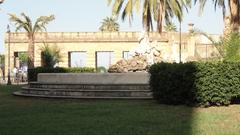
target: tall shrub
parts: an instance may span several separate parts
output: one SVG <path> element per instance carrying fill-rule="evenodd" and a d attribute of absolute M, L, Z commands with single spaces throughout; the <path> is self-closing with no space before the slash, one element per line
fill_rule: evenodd
<path fill-rule="evenodd" d="M 60 53 L 60 50 L 56 45 L 51 47 L 47 44 L 43 44 L 45 45 L 41 48 L 42 54 L 41 53 L 42 57 L 42 65 L 43 67 L 52 68 L 56 66 L 56 64 L 60 62 L 62 57 Z"/>
<path fill-rule="evenodd" d="M 213 63 L 210 62 L 206 63 L 186 63 L 182 64 L 161 63 L 155 64 L 151 66 L 149 71 L 151 75 L 150 78 L 150 86 L 153 93 L 154 98 L 161 103 L 168 104 L 176 104 L 199 105 L 209 106 L 214 105 L 229 105 L 233 99 L 236 99 L 240 97 L 240 63 L 232 62 L 217 62 Z"/>

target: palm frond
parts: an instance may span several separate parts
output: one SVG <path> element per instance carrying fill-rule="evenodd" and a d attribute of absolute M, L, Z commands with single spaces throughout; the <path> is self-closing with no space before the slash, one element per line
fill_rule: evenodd
<path fill-rule="evenodd" d="M 122 6 L 124 2 L 124 0 L 115 0 L 114 5 L 113 3 L 112 11 L 113 15 L 118 16 L 122 7 Z"/>
<path fill-rule="evenodd" d="M 133 17 L 133 0 L 128 0 L 128 1 L 122 13 L 122 20 L 124 21 L 127 15 L 129 18 L 129 20 L 130 24 Z"/>
<path fill-rule="evenodd" d="M 26 22 L 22 19 L 18 17 L 14 14 L 9 13 L 8 15 L 11 17 L 9 19 L 11 23 L 12 21 L 15 25 L 17 27 L 16 32 L 22 29 L 25 29 L 26 31 L 30 31 L 29 30 L 26 25 Z"/>
<path fill-rule="evenodd" d="M 20 14 L 24 17 L 25 21 L 25 26 L 28 26 L 25 28 L 27 28 L 29 32 L 30 32 L 34 31 L 32 29 L 32 22 L 30 18 L 23 13 Z"/>
<path fill-rule="evenodd" d="M 51 16 L 42 16 L 37 19 L 33 27 L 33 30 L 34 32 L 39 31 L 44 31 L 42 30 L 46 31 L 45 25 L 47 25 L 47 24 L 55 19 L 54 15 L 49 15 Z"/>

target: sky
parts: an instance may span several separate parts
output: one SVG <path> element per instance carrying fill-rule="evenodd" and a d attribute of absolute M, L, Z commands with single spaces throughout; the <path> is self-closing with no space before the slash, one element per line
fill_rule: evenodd
<path fill-rule="evenodd" d="M 46 16 L 52 14 L 55 16 L 55 20 L 48 25 L 47 26 L 47 31 L 50 32 L 96 32 L 100 26 L 103 19 L 108 16 L 111 16 L 111 6 L 107 6 L 107 0 L 85 0 L 87 1 L 79 0 L 5 0 L 0 6 L 0 54 L 4 52 L 4 36 L 7 29 L 7 25 L 10 24 L 11 31 L 15 31 L 15 28 L 13 24 L 9 22 L 9 18 L 8 13 L 13 13 L 19 15 L 23 12 L 35 21 L 36 18 L 40 16 Z M 184 20 L 182 23 L 182 30 L 187 32 L 187 27 L 189 23 L 194 23 L 195 28 L 199 29 L 205 32 L 213 34 L 222 34 L 223 30 L 223 20 L 222 13 L 220 9 L 214 10 L 212 2 L 208 0 L 203 14 L 200 17 L 199 12 L 198 5 L 193 6 L 189 11 L 184 13 Z M 128 21 L 123 22 L 120 17 L 118 21 L 120 25 L 120 31 L 143 31 L 142 25 L 141 16 L 140 14 L 135 14 L 134 19 L 131 26 L 130 26 Z M 178 28 L 179 22 L 175 19 L 173 19 Z"/>

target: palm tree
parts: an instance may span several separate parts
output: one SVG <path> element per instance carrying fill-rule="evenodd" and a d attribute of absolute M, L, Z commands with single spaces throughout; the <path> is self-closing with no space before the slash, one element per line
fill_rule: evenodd
<path fill-rule="evenodd" d="M 39 16 L 33 26 L 33 24 L 30 18 L 23 13 L 21 15 L 23 18 L 18 17 L 14 14 L 9 14 L 10 18 L 10 21 L 15 23 L 16 29 L 16 31 L 18 31 L 22 29 L 26 31 L 27 32 L 28 42 L 29 43 L 28 50 L 28 68 L 34 68 L 34 47 L 35 33 L 38 32 L 46 31 L 46 29 L 45 25 L 46 25 L 51 21 L 55 19 L 54 16 L 55 15 L 45 16 Z"/>
<path fill-rule="evenodd" d="M 165 28 L 166 31 L 171 32 L 176 32 L 177 30 L 176 25 L 172 22 L 170 22 L 166 24 L 164 28 Z"/>
<path fill-rule="evenodd" d="M 103 31 L 112 32 L 119 31 L 119 24 L 115 21 L 117 20 L 112 17 L 107 17 L 104 19 L 103 20 L 101 27 L 98 29 L 103 32 Z"/>
<path fill-rule="evenodd" d="M 56 46 L 57 45 L 50 47 L 48 44 L 44 43 L 44 45 L 41 49 L 42 53 L 41 55 L 42 59 L 42 66 L 45 67 L 50 68 L 54 68 L 58 63 L 62 61 L 62 56 L 60 52 L 62 51 Z"/>
<path fill-rule="evenodd" d="M 227 7 L 228 9 L 229 7 L 230 19 L 231 31 L 233 32 L 237 32 L 239 31 L 240 21 L 240 1 L 238 0 L 212 0 L 214 4 L 215 10 L 217 6 L 221 7 L 222 8 L 223 16 L 225 17 Z M 195 0 L 195 3 L 199 2 L 200 4 L 200 9 L 202 13 L 203 10 L 207 0 Z M 228 2 L 228 6 L 227 4 Z"/>
<path fill-rule="evenodd" d="M 123 22 L 127 16 L 129 19 L 130 25 L 133 18 L 133 12 L 135 8 L 139 13 L 141 3 L 143 4 L 142 9 L 142 19 L 144 30 L 147 32 L 151 30 L 153 30 L 153 21 L 157 21 L 157 29 L 159 33 L 161 33 L 165 22 L 170 22 L 172 17 L 176 16 L 180 22 L 181 20 L 182 22 L 183 12 L 183 8 L 187 8 L 191 6 L 191 0 L 117 0 L 113 3 L 112 10 L 113 14 L 117 16 L 121 13 L 121 15 Z M 113 0 L 108 0 L 108 3 L 111 4 Z M 122 6 L 126 3 L 124 7 Z"/>
<path fill-rule="evenodd" d="M 188 10 L 188 8 L 191 7 L 191 0 L 157 0 L 158 2 L 157 7 L 157 11 L 155 11 L 155 12 L 157 19 L 155 19 L 157 22 L 157 28 L 159 33 L 161 33 L 164 25 L 165 25 L 165 21 L 167 25 L 168 24 L 171 22 L 171 18 L 175 17 L 173 16 L 177 17 L 178 21 L 181 22 L 183 18 L 183 8 L 185 8 L 187 12 Z"/>

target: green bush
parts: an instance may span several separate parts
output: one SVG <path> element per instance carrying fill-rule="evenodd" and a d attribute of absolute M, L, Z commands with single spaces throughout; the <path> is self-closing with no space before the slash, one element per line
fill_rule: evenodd
<path fill-rule="evenodd" d="M 41 53 L 42 61 L 42 66 L 48 68 L 54 68 L 56 64 L 60 62 L 62 58 L 61 51 L 56 45 L 50 47 L 48 44 L 43 44 L 45 45 L 41 48 L 42 54 Z"/>
<path fill-rule="evenodd" d="M 94 69 L 94 68 L 85 67 L 83 68 L 59 68 L 61 67 L 53 68 L 37 67 L 38 68 L 28 69 L 28 80 L 29 82 L 33 81 L 37 81 L 37 77 L 38 73 L 76 73 L 91 72 L 89 73 L 95 72 Z"/>
<path fill-rule="evenodd" d="M 176 64 L 164 63 L 160 63 L 152 65 L 149 70 L 150 74 L 150 86 L 153 93 L 154 98 L 161 103 L 170 104 L 176 104 L 199 105 L 209 106 L 214 105 L 229 105 L 232 101 L 240 97 L 240 63 L 220 62 L 210 63 L 198 63 L 194 62 L 192 63 Z"/>
<path fill-rule="evenodd" d="M 240 34 L 238 33 L 234 33 L 230 34 L 228 38 L 225 39 L 223 43 L 225 51 L 225 55 L 224 60 L 226 61 L 230 61 L 234 62 L 232 61 L 239 62 L 240 60 Z"/>

